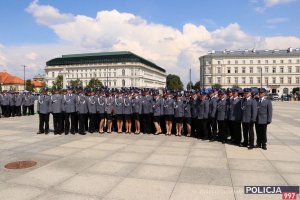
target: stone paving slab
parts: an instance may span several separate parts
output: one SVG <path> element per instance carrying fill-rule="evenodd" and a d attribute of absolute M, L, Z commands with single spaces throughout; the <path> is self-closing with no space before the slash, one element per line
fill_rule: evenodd
<path fill-rule="evenodd" d="M 217 142 L 212 143 L 191 138 L 160 135 L 110 134 L 65 135 L 37 135 L 38 115 L 32 116 L 9 118 L 0 118 L 0 200 L 13 200 L 17 199 L 40 200 L 46 199 L 61 200 L 94 200 L 99 199 L 110 200 L 159 199 L 166 200 L 189 199 L 241 200 L 248 199 L 281 199 L 281 195 L 244 195 L 244 186 L 249 185 L 300 185 L 300 131 L 299 102 L 274 102 L 274 111 L 273 122 L 268 128 L 268 150 L 255 149 L 251 150 Z M 27 169 L 11 170 L 3 168 L 6 163 L 19 160 L 33 160 L 37 162 L 36 166 Z M 50 125 L 52 129 L 52 119 Z"/>

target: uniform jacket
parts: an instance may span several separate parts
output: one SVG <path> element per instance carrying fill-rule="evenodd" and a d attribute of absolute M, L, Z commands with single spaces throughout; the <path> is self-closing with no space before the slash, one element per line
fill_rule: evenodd
<path fill-rule="evenodd" d="M 222 98 L 224 99 L 219 99 L 217 103 L 216 119 L 219 121 L 223 121 L 227 120 L 227 103 L 226 98 Z"/>
<path fill-rule="evenodd" d="M 168 97 L 164 99 L 164 107 L 163 111 L 164 115 L 174 115 L 174 99 L 170 97 Z"/>
<path fill-rule="evenodd" d="M 258 109 L 257 114 L 257 118 L 256 123 L 260 124 L 264 124 L 271 123 L 272 121 L 272 111 L 273 113 L 272 102 L 270 100 L 265 97 L 264 98 L 262 101 L 258 101 L 257 106 Z"/>
<path fill-rule="evenodd" d="M 197 98 L 191 98 L 190 100 L 191 104 L 190 102 L 191 106 L 191 117 L 195 119 L 198 118 L 198 113 L 197 102 L 198 102 Z"/>
<path fill-rule="evenodd" d="M 96 114 L 97 112 L 97 106 L 96 104 L 97 100 L 97 96 L 96 98 L 93 94 L 93 96 L 88 96 L 86 97 L 87 101 L 88 113 L 92 114 Z"/>
<path fill-rule="evenodd" d="M 242 99 L 238 97 L 230 99 L 230 104 L 228 106 L 228 120 L 233 121 L 241 121 L 242 113 L 241 105 Z"/>
<path fill-rule="evenodd" d="M 129 115 L 132 114 L 132 98 L 128 96 L 124 96 L 123 101 L 124 101 L 123 106 L 124 104 L 124 108 L 123 111 L 125 115 Z"/>
<path fill-rule="evenodd" d="M 198 99 L 197 105 L 197 109 L 198 119 L 208 119 L 209 109 L 209 101 L 207 100 L 200 100 Z"/>
<path fill-rule="evenodd" d="M 138 96 L 134 97 L 133 96 L 132 103 L 132 107 L 133 113 L 136 113 L 141 114 L 142 105 L 141 104 L 141 98 Z"/>
<path fill-rule="evenodd" d="M 63 96 L 60 94 L 54 94 L 49 98 L 51 99 L 50 104 L 50 109 L 52 113 L 61 113 L 63 110 Z"/>
<path fill-rule="evenodd" d="M 217 104 L 217 103 L 219 99 L 216 97 L 214 96 L 210 98 L 209 101 L 209 111 L 208 118 L 216 118 Z"/>
<path fill-rule="evenodd" d="M 42 94 L 38 96 L 37 107 L 37 112 L 41 114 L 47 114 L 51 111 L 50 108 L 50 102 L 51 100 L 49 95 L 44 95 Z"/>
<path fill-rule="evenodd" d="M 116 115 L 121 115 L 125 113 L 123 113 L 124 105 L 124 100 L 122 96 L 116 96 L 114 102 L 114 110 Z"/>
<path fill-rule="evenodd" d="M 105 103 L 106 97 L 104 96 L 98 96 L 97 99 L 96 103 L 97 111 L 98 113 L 103 114 L 105 111 Z"/>
<path fill-rule="evenodd" d="M 114 97 L 110 96 L 106 98 L 105 101 L 105 111 L 107 114 L 111 114 L 113 112 L 114 108 Z"/>
<path fill-rule="evenodd" d="M 255 100 L 250 97 L 248 100 L 245 98 L 243 98 L 241 103 L 242 115 L 242 122 L 245 123 L 255 122 L 257 117 L 257 104 L 256 100 Z"/>
<path fill-rule="evenodd" d="M 153 107 L 153 96 L 149 95 L 145 95 L 147 96 L 142 96 L 141 99 L 141 104 L 142 108 L 141 110 L 141 114 L 149 114 L 153 112 L 152 105 Z"/>
<path fill-rule="evenodd" d="M 2 102 L 0 103 L 4 106 L 8 106 L 10 103 L 10 98 L 8 94 L 4 94 L 2 97 Z"/>
<path fill-rule="evenodd" d="M 179 100 L 175 100 L 174 105 L 174 117 L 179 118 L 184 117 L 184 105 L 182 100 L 180 98 Z"/>
<path fill-rule="evenodd" d="M 63 96 L 63 111 L 67 113 L 71 113 L 76 112 L 76 101 L 77 95 L 75 94 L 66 94 L 64 95 Z"/>
<path fill-rule="evenodd" d="M 19 94 L 15 96 L 15 105 L 17 106 L 21 106 L 23 103 L 23 95 L 21 94 Z"/>
<path fill-rule="evenodd" d="M 163 114 L 163 107 L 164 109 L 163 105 L 164 107 L 163 103 L 163 99 L 161 98 L 157 99 L 154 99 L 153 102 L 153 116 L 162 116 Z"/>
<path fill-rule="evenodd" d="M 13 94 L 9 95 L 9 105 L 11 106 L 15 106 L 15 95 L 11 95 Z"/>
<path fill-rule="evenodd" d="M 27 94 L 26 93 L 23 97 L 23 105 L 26 106 L 30 106 L 32 101 L 32 96 L 31 96 Z"/>
<path fill-rule="evenodd" d="M 87 98 L 84 94 L 80 94 L 77 96 L 76 103 L 76 112 L 80 114 L 86 114 L 88 113 Z"/>

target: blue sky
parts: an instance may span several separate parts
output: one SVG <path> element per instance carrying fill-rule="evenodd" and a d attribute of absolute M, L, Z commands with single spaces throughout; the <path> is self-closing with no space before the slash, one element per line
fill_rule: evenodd
<path fill-rule="evenodd" d="M 65 53 L 73 53 L 74 47 L 78 47 L 77 52 L 87 51 L 122 50 L 131 50 L 165 67 L 169 73 L 181 71 L 183 64 L 197 70 L 197 56 L 210 49 L 222 50 L 224 48 L 252 48 L 255 41 L 259 48 L 286 48 L 285 44 L 300 46 L 300 28 L 299 23 L 300 15 L 300 0 L 222 0 L 203 1 L 195 0 L 176 1 L 166 0 L 54 0 L 1 0 L 0 5 L 0 70 L 12 70 L 15 65 L 26 64 L 32 66 L 31 74 L 43 72 L 43 65 L 49 58 Z M 89 20 L 96 19 L 97 13 L 102 13 L 101 22 L 110 22 L 111 15 L 121 18 L 128 18 L 140 19 L 144 22 L 137 25 L 140 29 L 128 25 L 126 21 L 113 27 L 98 23 L 89 24 Z M 170 52 L 170 60 L 161 52 L 155 51 L 160 48 L 161 41 L 167 39 L 169 34 L 174 44 L 164 43 L 166 49 L 173 45 L 178 47 L 176 51 Z M 154 41 L 145 43 L 144 30 L 164 35 L 162 38 L 152 37 L 145 37 Z M 84 32 L 80 27 L 90 28 L 93 32 L 100 37 L 96 39 L 88 30 Z M 52 22 L 58 19 L 66 19 L 65 23 Z M 11 52 L 18 52 L 19 56 L 13 56 Z M 277 46 L 272 44 L 276 41 L 281 41 Z M 100 42 L 100 45 L 92 45 L 93 42 Z M 130 28 L 130 33 L 126 32 L 125 27 Z M 79 16 L 83 16 L 84 20 L 79 20 Z M 65 26 L 66 33 L 62 30 Z M 70 22 L 77 27 L 71 26 Z M 130 13 L 130 17 L 125 15 Z M 195 74 L 194 79 L 198 79 Z"/>

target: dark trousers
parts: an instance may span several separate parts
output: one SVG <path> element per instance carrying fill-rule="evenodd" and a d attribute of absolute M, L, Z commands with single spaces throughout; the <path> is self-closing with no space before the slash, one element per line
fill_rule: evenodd
<path fill-rule="evenodd" d="M 219 137 L 222 143 L 223 142 L 227 142 L 227 129 L 228 129 L 227 125 L 227 121 L 218 121 L 219 133 Z"/>
<path fill-rule="evenodd" d="M 8 105 L 2 105 L 2 115 L 5 117 L 9 117 L 10 114 L 9 107 Z"/>
<path fill-rule="evenodd" d="M 96 128 L 95 126 L 96 122 L 96 113 L 89 113 L 89 131 L 90 133 L 94 133 Z"/>
<path fill-rule="evenodd" d="M 264 147 L 266 146 L 267 140 L 267 124 L 255 124 L 256 129 L 257 141 L 257 145 Z"/>
<path fill-rule="evenodd" d="M 15 117 L 15 106 L 9 106 L 9 116 L 14 117 Z"/>
<path fill-rule="evenodd" d="M 21 116 L 21 106 L 15 106 L 15 115 L 17 116 Z"/>
<path fill-rule="evenodd" d="M 29 115 L 34 115 L 34 105 L 30 105 L 29 108 Z"/>
<path fill-rule="evenodd" d="M 151 123 L 152 125 L 151 120 L 151 114 L 142 114 L 141 118 L 142 116 L 143 129 L 143 133 L 146 134 L 150 134 L 151 132 Z"/>
<path fill-rule="evenodd" d="M 197 126 L 197 138 L 206 139 L 208 139 L 207 121 L 207 119 L 198 119 Z"/>
<path fill-rule="evenodd" d="M 87 114 L 78 114 L 78 118 L 79 128 L 79 134 L 81 134 L 85 133 L 85 124 L 87 116 Z"/>
<path fill-rule="evenodd" d="M 209 118 L 207 122 L 208 128 L 208 134 L 209 138 L 214 138 L 214 140 L 217 136 L 217 122 L 215 118 L 210 118 L 210 120 Z"/>
<path fill-rule="evenodd" d="M 78 117 L 78 113 L 74 113 L 74 129 L 75 133 L 78 133 L 78 121 L 79 121 Z"/>
<path fill-rule="evenodd" d="M 230 121 L 230 125 L 232 128 L 231 136 L 233 139 L 233 143 L 237 145 L 239 145 L 241 143 L 242 135 L 241 126 L 241 122 L 239 121 Z"/>
<path fill-rule="evenodd" d="M 58 133 L 60 134 L 64 131 L 61 130 L 63 130 L 62 125 L 62 113 L 53 113 L 53 121 L 54 133 Z"/>
<path fill-rule="evenodd" d="M 45 133 L 49 132 L 49 114 L 41 114 L 40 112 L 39 117 L 39 132 L 42 133 L 47 132 Z"/>
<path fill-rule="evenodd" d="M 197 122 L 198 122 L 197 118 L 192 118 L 191 121 L 191 133 L 193 137 L 196 137 L 197 135 Z"/>
<path fill-rule="evenodd" d="M 72 113 L 64 113 L 64 124 L 65 122 L 64 126 L 65 124 L 64 129 L 65 133 L 69 133 L 70 132 L 74 134 L 75 132 L 75 115 L 76 115 L 78 114 L 74 112 Z"/>
<path fill-rule="evenodd" d="M 254 131 L 253 129 L 254 123 L 250 122 L 251 123 L 242 123 L 243 131 L 244 142 L 242 143 L 245 145 L 254 146 Z"/>
<path fill-rule="evenodd" d="M 23 114 L 23 116 L 28 115 L 29 115 L 29 106 L 24 106 L 24 104 L 22 108 Z"/>

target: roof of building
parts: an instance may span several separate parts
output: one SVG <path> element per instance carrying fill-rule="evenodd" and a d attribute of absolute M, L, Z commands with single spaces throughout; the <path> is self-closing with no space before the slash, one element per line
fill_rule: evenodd
<path fill-rule="evenodd" d="M 63 54 L 61 58 L 55 58 L 46 62 L 46 65 L 49 66 L 72 65 L 81 64 L 90 64 L 105 63 L 109 63 L 130 62 L 140 62 L 162 72 L 166 72 L 166 70 L 158 66 L 150 61 L 143 58 L 129 51 L 119 51 L 117 52 L 112 52 L 92 53 L 76 54 L 64 55 Z"/>
<path fill-rule="evenodd" d="M 3 85 L 8 84 L 20 84 L 20 85 L 24 84 L 24 80 L 16 76 L 14 76 L 6 72 L 0 72 L 0 83 L 5 84 Z"/>
<path fill-rule="evenodd" d="M 206 56 L 213 57 L 276 57 L 295 56 L 300 56 L 300 49 L 298 48 L 295 49 L 291 48 L 287 48 L 289 49 L 280 50 L 276 49 L 272 50 L 265 49 L 267 50 L 258 50 L 254 49 L 250 50 L 247 49 L 243 50 L 232 51 L 228 50 L 221 51 L 217 51 L 211 50 L 213 51 L 208 52 L 208 54 L 202 57 L 208 57 Z"/>
<path fill-rule="evenodd" d="M 36 81 L 32 80 L 31 83 L 36 87 L 45 87 L 46 86 L 45 82 L 40 81 Z"/>

